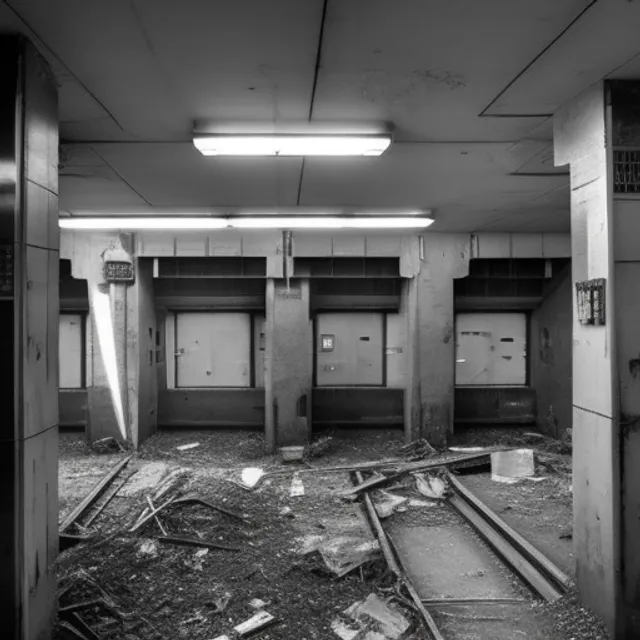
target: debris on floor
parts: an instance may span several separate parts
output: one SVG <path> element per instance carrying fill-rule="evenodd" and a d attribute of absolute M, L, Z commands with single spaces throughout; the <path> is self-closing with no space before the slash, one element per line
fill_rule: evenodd
<path fill-rule="evenodd" d="M 535 475 L 535 466 L 533 450 L 529 449 L 514 449 L 516 450 L 496 452 L 491 454 L 491 463 L 492 479 L 495 481 L 509 483 L 521 478 L 530 477 Z"/>
<path fill-rule="evenodd" d="M 303 459 L 308 460 L 318 458 L 326 454 L 330 450 L 333 437 L 329 435 L 318 438 L 305 447 L 304 452 Z"/>
<path fill-rule="evenodd" d="M 243 469 L 241 475 L 241 479 L 243 484 L 249 487 L 254 487 L 260 480 L 265 474 L 264 470 L 260 468 L 255 468 L 249 467 Z"/>
<path fill-rule="evenodd" d="M 407 497 L 395 495 L 383 490 L 379 490 L 371 493 L 373 503 L 379 518 L 383 519 L 387 518 L 400 509 L 405 502 L 409 499 Z"/>
<path fill-rule="evenodd" d="M 416 487 L 419 493 L 428 498 L 438 500 L 445 499 L 448 486 L 445 480 L 438 476 L 418 473 L 414 474 L 416 481 Z"/>
<path fill-rule="evenodd" d="M 302 539 L 298 553 L 302 556 L 308 556 L 312 554 L 318 554 L 327 570 L 338 578 L 345 576 L 359 567 L 377 557 L 379 550 L 379 544 L 376 539 L 363 540 L 361 536 L 340 536 L 327 539 L 323 536 L 313 534 Z"/>
<path fill-rule="evenodd" d="M 246 621 L 233 628 L 235 632 L 240 638 L 245 637 L 277 622 L 274 616 L 265 611 L 260 611 Z"/>
<path fill-rule="evenodd" d="M 160 482 L 169 473 L 169 466 L 163 462 L 148 462 L 140 466 L 134 478 L 124 486 L 120 493 L 122 496 L 129 497 L 147 491 L 156 490 Z"/>
<path fill-rule="evenodd" d="M 200 442 L 194 442 L 196 443 L 192 443 L 181 445 L 175 448 L 180 451 L 184 451 L 196 448 L 200 446 Z"/>
<path fill-rule="evenodd" d="M 430 456 L 438 455 L 436 450 L 426 439 L 422 438 L 401 447 L 398 451 L 399 455 L 411 461 L 415 461 L 422 460 Z"/>
<path fill-rule="evenodd" d="M 292 478 L 290 490 L 290 497 L 296 497 L 303 496 L 305 492 L 303 483 L 299 475 L 300 474 L 295 473 Z"/>
<path fill-rule="evenodd" d="M 396 608 L 380 599 L 376 594 L 370 594 L 364 601 L 355 603 L 343 612 L 341 617 L 334 619 L 331 629 L 344 640 L 352 640 L 381 638 L 385 640 L 399 640 L 404 637 L 410 627 L 410 621 Z"/>

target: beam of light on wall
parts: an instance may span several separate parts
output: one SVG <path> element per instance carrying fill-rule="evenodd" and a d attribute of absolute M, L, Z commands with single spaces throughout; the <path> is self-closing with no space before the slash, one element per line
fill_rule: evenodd
<path fill-rule="evenodd" d="M 194 146 L 205 156 L 337 156 L 380 156 L 391 144 L 391 135 L 332 134 L 300 135 L 291 134 L 279 135 L 251 135 L 216 134 L 212 135 L 194 135 Z"/>
<path fill-rule="evenodd" d="M 108 384 L 110 390 L 115 414 L 119 430 L 123 439 L 127 441 L 127 433 L 122 396 L 119 377 L 116 346 L 109 294 L 100 292 L 96 284 L 91 287 L 92 303 L 92 316 L 95 327 Z"/>
<path fill-rule="evenodd" d="M 233 228 L 238 229 L 424 229 L 432 225 L 433 219 L 412 214 L 411 217 L 404 216 L 388 217 L 379 216 L 369 217 L 308 216 L 299 217 L 274 217 L 270 216 L 225 218 L 161 218 L 126 218 L 122 217 L 98 218 L 68 218 L 59 220 L 60 228 L 72 230 L 203 230 Z"/>

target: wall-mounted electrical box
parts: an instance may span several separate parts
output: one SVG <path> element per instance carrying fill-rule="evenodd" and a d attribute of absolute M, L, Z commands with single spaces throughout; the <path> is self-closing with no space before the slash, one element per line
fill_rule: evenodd
<path fill-rule="evenodd" d="M 606 321 L 605 294 L 605 278 L 600 278 L 576 283 L 577 311 L 578 321 L 581 325 L 590 326 L 600 326 L 605 325 Z"/>

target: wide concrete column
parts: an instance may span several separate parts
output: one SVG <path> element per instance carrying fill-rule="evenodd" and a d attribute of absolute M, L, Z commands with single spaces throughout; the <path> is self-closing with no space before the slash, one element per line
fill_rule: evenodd
<path fill-rule="evenodd" d="M 111 436 L 135 449 L 157 429 L 157 369 L 155 358 L 156 323 L 151 262 L 138 259 L 135 253 L 135 239 L 132 234 L 64 232 L 62 236 L 62 257 L 71 260 L 73 277 L 87 279 L 91 322 L 88 363 L 90 384 L 87 389 L 88 409 L 86 436 L 90 443 Z M 104 262 L 113 258 L 133 263 L 135 280 L 130 283 L 105 281 Z"/>
<path fill-rule="evenodd" d="M 297 279 L 290 282 L 280 279 L 268 278 L 266 288 L 266 340 L 265 363 L 265 434 L 267 447 L 273 451 L 276 446 L 304 445 L 308 442 L 311 428 L 311 406 L 313 347 L 313 334 L 310 316 L 310 292 L 308 279 Z"/>
<path fill-rule="evenodd" d="M 613 185 L 614 178 L 613 153 L 616 131 L 612 124 L 612 103 L 608 86 L 601 82 L 558 111 L 554 118 L 555 165 L 570 165 L 571 180 L 572 291 L 573 305 L 573 452 L 574 540 L 577 568 L 577 583 L 583 602 L 603 617 L 617 638 L 639 638 L 638 613 L 640 609 L 640 563 L 638 559 L 640 499 L 638 464 L 640 460 L 640 443 L 635 434 L 636 428 L 620 422 L 620 410 L 640 416 L 639 389 L 631 364 L 640 352 L 639 266 L 640 254 L 637 249 L 640 227 L 636 214 L 623 219 L 614 202 Z M 580 322 L 576 284 L 595 279 L 605 279 L 604 324 L 584 324 Z M 621 249 L 621 242 L 627 249 L 627 256 Z"/>
<path fill-rule="evenodd" d="M 416 238 L 418 260 L 412 261 L 414 274 L 405 285 L 405 299 L 409 355 L 407 359 L 408 381 L 405 398 L 405 436 L 408 441 L 424 436 L 434 445 L 445 445 L 448 435 L 453 434 L 455 377 L 455 331 L 454 280 L 468 275 L 470 248 L 469 236 L 463 235 L 433 233 Z M 405 277 L 411 274 L 403 271 Z"/>
<path fill-rule="evenodd" d="M 58 393 L 58 174 L 58 126 L 56 85 L 48 67 L 31 44 L 21 38 L 2 36 L 0 40 L 0 206 L 0 339 L 2 378 L 0 396 L 3 415 L 0 455 L 0 595 L 0 628 L 5 638 L 32 640 L 49 638 L 54 614 L 55 582 L 52 566 L 58 551 L 57 515 Z"/>

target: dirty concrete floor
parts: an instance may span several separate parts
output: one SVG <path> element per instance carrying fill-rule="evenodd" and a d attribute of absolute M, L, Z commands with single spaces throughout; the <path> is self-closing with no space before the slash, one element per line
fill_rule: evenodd
<path fill-rule="evenodd" d="M 328 537 L 362 530 L 364 521 L 358 507 L 336 495 L 351 483 L 348 474 L 302 474 L 305 496 L 290 497 L 291 475 L 268 479 L 257 492 L 247 492 L 226 481 L 245 466 L 274 467 L 282 465 L 276 456 L 263 456 L 261 436 L 247 431 L 159 433 L 147 442 L 130 466 L 139 472 L 96 522 L 96 542 L 73 548 L 60 556 L 59 575 L 76 586 L 64 598 L 85 598 L 92 593 L 91 579 L 117 598 L 125 617 L 98 610 L 86 613 L 87 621 L 100 626 L 104 638 L 209 638 L 226 633 L 253 614 L 248 601 L 257 597 L 269 602 L 267 609 L 279 619 L 276 625 L 256 635 L 260 639 L 338 638 L 329 627 L 337 614 L 369 594 L 388 595 L 389 579 L 380 560 L 339 580 L 328 575 L 297 553 L 301 541 L 317 535 Z M 448 639 L 527 638 L 534 640 L 606 639 L 606 635 L 588 612 L 581 610 L 572 594 L 555 605 L 507 605 L 487 611 L 449 608 L 432 611 Z M 125 530 L 141 511 L 159 473 L 177 468 L 185 470 L 189 488 L 210 501 L 247 514 L 253 522 L 249 527 L 202 508 L 168 511 L 161 520 L 172 533 L 239 545 L 242 551 L 202 550 L 166 545 L 148 545 L 160 533 L 153 521 L 135 536 Z M 61 512 L 71 509 L 123 454 L 93 455 L 78 434 L 61 436 L 60 486 Z M 311 461 L 316 467 L 392 457 L 402 442 L 401 430 L 336 431 L 323 457 Z M 385 528 L 435 526 L 430 510 L 411 509 L 385 520 Z M 511 590 L 520 595 L 522 586 L 487 556 L 480 552 L 485 574 L 490 573 L 501 593 Z M 519 485 L 494 488 L 484 476 L 474 476 L 473 487 L 468 474 L 462 479 L 488 502 L 502 492 L 513 502 L 510 492 L 523 493 Z M 465 571 L 446 571 L 458 565 L 442 561 L 437 589 L 441 590 L 449 578 L 453 589 Z M 475 534 L 466 532 L 456 543 L 467 551 L 465 558 L 473 564 L 470 546 Z M 199 441 L 197 448 L 179 452 L 176 446 Z M 521 512 L 520 529 L 528 520 L 529 506 Z M 407 551 L 420 545 L 421 536 L 413 536 Z M 231 598 L 223 612 L 216 611 L 229 593 Z M 533 485 L 531 501 L 538 501 L 538 485 Z M 411 637 L 416 640 L 425 634 L 418 629 Z M 406 609 L 407 616 L 415 622 L 415 615 Z M 500 513 L 500 502 L 491 505 Z M 439 528 L 452 526 L 445 520 Z"/>

